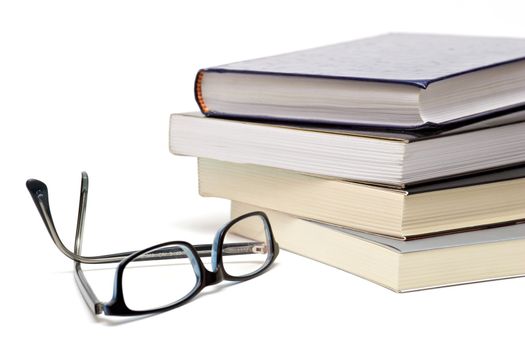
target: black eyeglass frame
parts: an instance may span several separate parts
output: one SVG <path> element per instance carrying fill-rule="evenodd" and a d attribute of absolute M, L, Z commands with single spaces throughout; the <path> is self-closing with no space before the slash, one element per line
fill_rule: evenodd
<path fill-rule="evenodd" d="M 167 311 L 183 305 L 192 299 L 204 288 L 225 281 L 245 281 L 256 277 L 267 271 L 279 254 L 279 246 L 274 237 L 270 222 L 266 214 L 261 211 L 247 213 L 232 220 L 223 226 L 216 232 L 213 244 L 193 245 L 184 241 L 171 241 L 162 243 L 137 251 L 94 256 L 85 256 L 81 254 L 89 181 L 87 173 L 82 171 L 80 196 L 74 250 L 72 253 L 62 242 L 55 227 L 50 210 L 48 190 L 46 185 L 41 181 L 34 179 L 27 180 L 26 185 L 50 235 L 55 244 L 61 252 L 74 261 L 75 280 L 87 304 L 94 313 L 115 316 L 134 316 Z M 186 296 L 170 304 L 157 308 L 145 310 L 134 310 L 128 307 L 125 301 L 122 281 L 125 268 L 130 262 L 135 261 L 139 257 L 143 258 L 139 260 L 154 260 L 186 257 L 190 260 L 197 279 L 196 285 Z M 86 278 L 81 267 L 81 263 L 93 264 L 112 263 L 119 263 L 116 269 L 112 299 L 106 303 L 99 301 Z M 258 242 L 236 243 L 224 243 L 225 235 L 231 227 L 240 221 L 258 215 L 264 224 L 267 243 L 262 245 Z M 255 254 L 264 252 L 268 254 L 266 261 L 260 268 L 249 274 L 241 276 L 231 276 L 225 269 L 223 263 L 223 255 Z M 201 257 L 211 257 L 211 271 L 206 268 Z M 148 252 L 161 250 L 166 247 L 161 257 L 152 255 L 148 257 Z M 175 245 L 182 248 L 171 247 Z"/>

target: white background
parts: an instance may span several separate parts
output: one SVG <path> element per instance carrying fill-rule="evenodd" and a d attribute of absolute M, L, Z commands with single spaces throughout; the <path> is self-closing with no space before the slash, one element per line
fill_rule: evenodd
<path fill-rule="evenodd" d="M 273 269 L 261 277 L 242 284 L 211 287 L 190 304 L 170 312 L 141 319 L 126 319 L 91 316 L 73 280 L 72 263 L 55 249 L 23 184 L 28 177 L 35 177 L 47 182 L 57 227 L 70 247 L 74 232 L 81 170 L 87 170 L 91 177 L 84 253 L 96 254 L 141 248 L 163 241 L 183 238 L 195 242 L 211 242 L 215 230 L 229 218 L 227 201 L 198 197 L 195 159 L 172 156 L 168 150 L 168 123 L 170 113 L 196 110 L 193 95 L 193 78 L 198 68 L 344 41 L 391 31 L 426 32 L 525 37 L 524 8 L 519 1 L 343 1 L 264 1 L 171 1 L 85 1 L 2 1 L 0 7 L 0 224 L 1 244 L 0 267 L 1 324 L 0 348 L 175 348 L 281 349 L 287 346 L 301 348 L 459 348 L 523 348 L 525 278 L 438 289 L 399 295 L 360 278 L 283 251 Z M 95 281 L 94 289 L 104 301 L 111 296 L 112 269 L 88 273 Z"/>

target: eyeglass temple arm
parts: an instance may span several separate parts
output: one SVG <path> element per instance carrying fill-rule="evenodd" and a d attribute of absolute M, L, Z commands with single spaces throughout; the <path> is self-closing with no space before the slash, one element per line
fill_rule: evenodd
<path fill-rule="evenodd" d="M 72 260 L 83 263 L 110 262 L 117 262 L 122 259 L 100 259 L 108 256 L 90 257 L 85 257 L 80 255 L 80 251 L 82 239 L 82 232 L 85 213 L 85 207 L 87 199 L 88 179 L 86 173 L 82 173 L 82 179 L 79 209 L 79 216 L 77 222 L 77 230 L 75 240 L 75 252 L 73 252 L 66 247 L 65 246 L 59 236 L 53 221 L 50 209 L 48 191 L 47 186 L 41 181 L 34 179 L 30 179 L 25 183 L 31 195 L 33 200 L 51 238 L 60 251 Z"/>
<path fill-rule="evenodd" d="M 88 188 L 88 178 L 87 173 L 83 172 L 82 177 L 75 242 L 74 252 L 71 252 L 63 243 L 59 236 L 53 221 L 50 209 L 48 191 L 47 187 L 43 182 L 33 179 L 28 180 L 26 184 L 36 206 L 53 241 L 60 251 L 65 255 L 76 262 L 93 264 L 100 263 L 115 263 L 134 253 L 136 251 L 131 251 L 119 253 L 94 256 L 85 256 L 81 255 L 81 250 L 83 235 L 83 231 L 87 200 Z M 246 243 L 226 243 L 223 247 L 223 255 L 249 254 L 264 253 L 266 248 L 263 242 L 248 242 Z M 212 251 L 212 244 L 194 245 L 200 257 L 205 257 L 210 256 Z M 184 257 L 181 250 L 174 248 L 165 248 L 165 254 L 171 249 L 173 254 L 167 254 L 162 258 L 175 258 Z M 156 254 L 159 259 L 161 254 Z"/>
<path fill-rule="evenodd" d="M 87 173 L 83 172 L 82 177 L 80 198 L 74 247 L 73 253 L 65 247 L 58 234 L 55 227 L 50 210 L 49 203 L 47 186 L 39 180 L 31 179 L 26 182 L 27 187 L 50 235 L 53 241 L 60 251 L 74 261 L 74 265 L 75 271 L 74 275 L 78 286 L 85 301 L 95 314 L 100 314 L 103 310 L 103 305 L 96 296 L 86 279 L 81 267 L 80 262 L 86 259 L 89 260 L 92 258 L 81 256 L 82 240 L 83 229 L 88 189 L 88 178 Z"/>
<path fill-rule="evenodd" d="M 263 254 L 267 252 L 267 248 L 265 242 L 243 242 L 239 243 L 224 243 L 222 252 L 223 256 L 234 255 L 257 254 Z M 155 250 L 154 252 L 144 254 L 144 255 L 135 259 L 138 261 L 158 260 L 169 259 L 185 258 L 186 254 L 183 249 L 176 247 L 168 247 Z M 213 246 L 212 244 L 204 244 L 200 245 L 192 245 L 195 249 L 200 257 L 208 257 L 212 256 Z"/>
<path fill-rule="evenodd" d="M 74 260 L 75 273 L 74 274 L 75 280 L 84 300 L 88 306 L 95 314 L 99 314 L 103 313 L 104 302 L 103 304 L 95 294 L 85 276 L 80 263 Z M 85 217 L 87 200 L 88 188 L 89 183 L 87 173 L 83 172 L 82 177 L 80 195 L 76 230 L 74 244 L 74 249 L 73 253 L 76 255 L 81 256 L 82 252 L 83 232 Z"/>

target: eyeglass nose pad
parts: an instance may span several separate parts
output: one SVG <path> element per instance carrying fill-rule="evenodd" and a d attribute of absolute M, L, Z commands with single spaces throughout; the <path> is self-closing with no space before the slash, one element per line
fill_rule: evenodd
<path fill-rule="evenodd" d="M 212 271 L 216 271 L 218 270 L 219 260 L 218 262 L 219 249 L 218 249 L 222 234 L 220 234 L 224 231 L 224 227 L 222 227 L 217 230 L 212 246 L 211 257 L 211 265 Z"/>
<path fill-rule="evenodd" d="M 190 249 L 189 248 L 189 247 L 183 245 L 183 249 L 185 252 L 190 261 L 195 274 L 200 281 L 203 278 L 198 258 L 198 254 Z"/>

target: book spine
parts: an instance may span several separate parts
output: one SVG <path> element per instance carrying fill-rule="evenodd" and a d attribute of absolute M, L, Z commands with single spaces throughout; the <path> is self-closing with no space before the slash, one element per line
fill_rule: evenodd
<path fill-rule="evenodd" d="M 194 90 L 195 99 L 199 107 L 200 111 L 204 114 L 208 114 L 209 110 L 206 104 L 202 95 L 202 81 L 204 77 L 205 70 L 201 69 L 197 74 L 195 79 Z"/>

